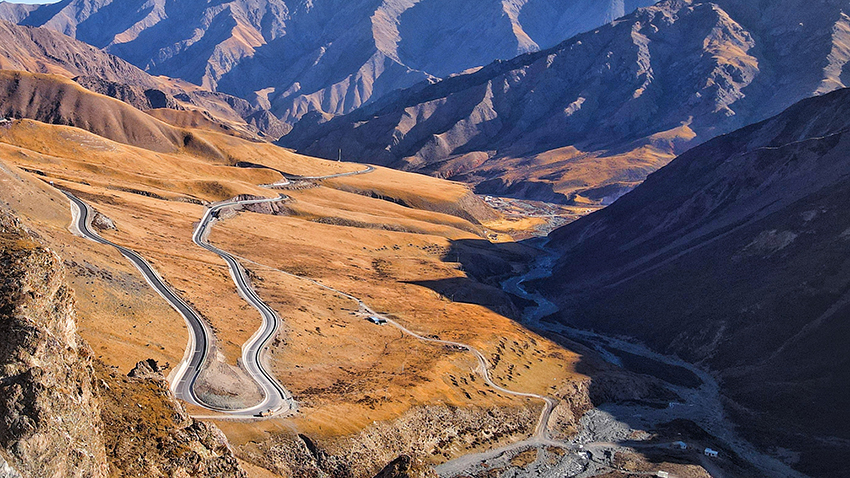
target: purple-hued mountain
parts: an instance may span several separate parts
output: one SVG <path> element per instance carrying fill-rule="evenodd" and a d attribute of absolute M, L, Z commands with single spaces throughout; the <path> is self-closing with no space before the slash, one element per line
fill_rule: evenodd
<path fill-rule="evenodd" d="M 610 203 L 678 154 L 713 137 L 774 115 L 801 99 L 850 84 L 850 21 L 847 0 L 804 1 L 800 0 L 666 0 L 553 47 L 489 65 L 477 71 L 414 87 L 385 97 L 350 114 L 332 119 L 315 115 L 304 117 L 280 143 L 311 155 L 335 158 L 340 148 L 346 158 L 442 176 L 475 184 L 480 193 L 516 195 L 552 201 Z"/>
<path fill-rule="evenodd" d="M 195 0 L 67 0 L 37 7 L 0 4 L 0 18 L 30 26 L 43 26 L 71 36 L 119 56 L 150 73 L 184 79 L 209 89 L 242 97 L 272 111 L 278 118 L 292 122 L 311 110 L 333 115 L 347 113 L 396 89 L 482 65 L 551 46 L 575 34 L 595 28 L 654 0 L 478 0 L 474 2 L 447 0 L 237 0 L 218 2 Z"/>
<path fill-rule="evenodd" d="M 636 338 L 665 353 L 673 354 L 711 369 L 720 380 L 727 413 L 738 422 L 749 437 L 781 457 L 781 447 L 792 451 L 790 464 L 812 476 L 846 477 L 846 457 L 850 451 L 850 400 L 846 389 L 850 373 L 850 356 L 846 352 L 850 331 L 850 218 L 847 212 L 850 184 L 850 89 L 845 89 L 800 102 L 778 116 L 712 140 L 681 155 L 609 207 L 551 233 L 549 245 L 561 254 L 552 277 L 536 285 L 562 307 L 560 313 L 548 319 Z"/>

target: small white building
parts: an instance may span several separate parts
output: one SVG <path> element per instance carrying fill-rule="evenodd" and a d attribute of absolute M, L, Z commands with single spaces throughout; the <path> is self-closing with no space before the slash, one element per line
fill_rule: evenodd
<path fill-rule="evenodd" d="M 386 319 L 382 317 L 374 316 L 369 316 L 368 319 L 369 320 L 375 324 L 379 325 L 383 325 L 387 323 Z"/>
<path fill-rule="evenodd" d="M 688 446 L 685 442 L 681 441 L 676 441 L 671 444 L 671 447 L 675 449 L 682 450 L 687 450 Z"/>
<path fill-rule="evenodd" d="M 717 458 L 719 453 L 717 451 L 710 448 L 705 448 L 704 453 L 704 455 L 708 457 Z"/>
<path fill-rule="evenodd" d="M 663 471 L 657 471 L 656 473 L 656 477 L 661 478 L 669 478 L 669 472 Z"/>

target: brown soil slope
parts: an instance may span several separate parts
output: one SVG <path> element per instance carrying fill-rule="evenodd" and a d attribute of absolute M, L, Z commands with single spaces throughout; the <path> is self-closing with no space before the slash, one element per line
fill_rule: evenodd
<path fill-rule="evenodd" d="M 157 108 L 169 108 L 173 110 L 188 110 L 204 115 L 212 122 L 232 133 L 237 133 L 249 138 L 257 138 L 258 130 L 275 138 L 281 135 L 279 122 L 261 108 L 253 106 L 244 100 L 221 93 L 214 93 L 183 81 L 162 77 L 154 77 L 129 63 L 92 46 L 49 29 L 20 26 L 0 19 L 0 44 L 5 45 L 0 52 L 0 69 L 26 71 L 31 73 L 54 74 L 73 79 L 90 90 L 116 98 L 142 110 Z"/>
<path fill-rule="evenodd" d="M 4 46 L 0 52 L 0 69 L 28 71 L 34 73 L 56 74 L 70 78 L 81 76 L 93 77 L 105 80 L 148 89 L 161 87 L 160 81 L 121 59 L 84 43 L 76 41 L 60 33 L 48 29 L 19 26 L 4 20 L 0 20 L 0 41 Z"/>
<path fill-rule="evenodd" d="M 550 234 L 552 245 L 564 253 L 551 279 L 541 285 L 564 309 L 558 320 L 636 337 L 661 350 L 705 364 L 720 373 L 730 410 L 751 433 L 766 445 L 779 445 L 804 453 L 796 466 L 817 476 L 844 476 L 847 465 L 837 457 L 846 456 L 850 415 L 846 384 L 850 371 L 847 353 L 850 275 L 847 252 L 850 236 L 850 217 L 846 213 L 850 166 L 850 89 L 801 102 L 775 118 L 716 139 L 682 155 L 615 204 Z"/>
<path fill-rule="evenodd" d="M 18 71 L 0 70 L 0 116 L 15 118 L 29 118 L 48 123 L 61 124 L 79 127 L 115 141 L 161 152 L 174 152 L 183 146 L 184 133 L 118 100 L 90 92 L 71 80 L 55 75 L 32 74 Z"/>

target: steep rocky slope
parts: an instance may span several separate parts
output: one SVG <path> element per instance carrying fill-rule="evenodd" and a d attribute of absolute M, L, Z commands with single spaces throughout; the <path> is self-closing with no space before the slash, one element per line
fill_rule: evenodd
<path fill-rule="evenodd" d="M 40 6 L 37 4 L 32 4 L 14 3 L 3 1 L 0 4 L 0 18 L 16 23 L 27 17 L 31 12 Z"/>
<path fill-rule="evenodd" d="M 345 116 L 328 121 L 315 115 L 303 118 L 280 143 L 317 156 L 334 157 L 340 148 L 347 158 L 439 175 L 477 184 L 479 192 L 518 195 L 546 200 L 611 202 L 679 153 L 710 138 L 773 115 L 804 97 L 833 90 L 846 84 L 850 42 L 850 22 L 845 1 L 831 0 L 815 3 L 792 0 L 755 2 L 740 0 L 699 1 L 666 0 L 596 30 L 572 38 L 550 49 L 491 64 L 476 72 L 449 78 L 435 84 L 422 83 Z"/>
<path fill-rule="evenodd" d="M 261 108 L 251 106 L 247 101 L 220 93 L 209 92 L 190 84 L 161 77 L 154 77 L 120 58 L 46 28 L 38 28 L 19 26 L 0 19 L 0 69 L 60 75 L 73 79 L 86 88 L 124 101 L 139 109 L 166 108 L 203 113 L 213 121 L 242 131 L 244 135 L 253 137 L 258 130 L 277 139 L 282 134 L 280 123 Z M 0 18 L 5 16 L 0 9 Z"/>
<path fill-rule="evenodd" d="M 3 337 L 0 347 L 0 469 L 3 475 L 89 477 L 122 476 L 202 476 L 239 477 L 245 476 L 227 445 L 227 441 L 216 427 L 190 419 L 170 393 L 166 382 L 154 364 L 143 362 L 132 371 L 129 377 L 120 377 L 95 360 L 93 351 L 77 336 L 74 297 L 65 281 L 65 269 L 57 254 L 45 248 L 6 211 L 0 211 L 0 331 Z"/>
<path fill-rule="evenodd" d="M 76 333 L 72 296 L 61 273 L 53 272 L 62 266 L 55 254 L 42 248 L 28 236 L 10 216 L 0 211 L 0 262 L 2 269 L 0 288 L 0 334 L 3 338 L 0 348 L 0 401 L 3 418 L 0 422 L 0 447 L 11 466 L 26 476 L 84 476 L 103 477 L 107 475 L 104 441 L 100 432 L 100 409 L 93 382 L 91 351 L 80 340 Z"/>
<path fill-rule="evenodd" d="M 850 374 L 850 362 L 843 351 L 848 335 L 850 267 L 846 254 L 850 239 L 850 219 L 845 210 L 850 191 L 850 90 L 845 89 L 801 102 L 775 118 L 715 139 L 682 155 L 612 206 L 552 233 L 551 245 L 563 253 L 552 277 L 541 286 L 563 309 L 555 320 L 639 338 L 657 349 L 701 363 L 719 373 L 730 413 L 764 446 L 789 448 L 800 454 L 795 466 L 816 476 L 843 476 L 846 465 L 838 457 L 847 456 L 850 420 L 846 382 Z"/>
<path fill-rule="evenodd" d="M 0 17 L 25 25 L 42 26 L 66 34 L 117 55 L 153 74 L 181 78 L 204 87 L 236 95 L 268 108 L 285 121 L 292 121 L 311 111 L 333 114 L 347 113 L 372 99 L 434 76 L 443 76 L 529 51 L 549 47 L 574 34 L 594 28 L 654 0 L 557 1 L 549 0 L 486 0 L 473 3 L 442 0 L 277 0 L 209 2 L 199 0 L 135 2 L 68 0 L 35 8 L 0 8 Z"/>

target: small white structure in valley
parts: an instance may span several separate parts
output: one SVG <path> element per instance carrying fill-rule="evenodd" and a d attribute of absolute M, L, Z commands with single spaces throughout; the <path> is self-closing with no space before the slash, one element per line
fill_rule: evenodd
<path fill-rule="evenodd" d="M 372 322 L 377 325 L 383 325 L 387 323 L 386 319 L 382 317 L 372 315 L 374 316 L 368 316 L 368 320 Z"/>
<path fill-rule="evenodd" d="M 663 471 L 657 471 L 655 475 L 659 478 L 669 478 L 669 472 Z"/>
<path fill-rule="evenodd" d="M 681 441 L 676 441 L 671 444 L 671 447 L 675 449 L 681 450 L 685 450 L 689 447 L 688 446 L 685 442 Z"/>
<path fill-rule="evenodd" d="M 710 448 L 706 448 L 704 451 L 705 456 L 714 458 L 718 457 L 719 452 Z"/>

